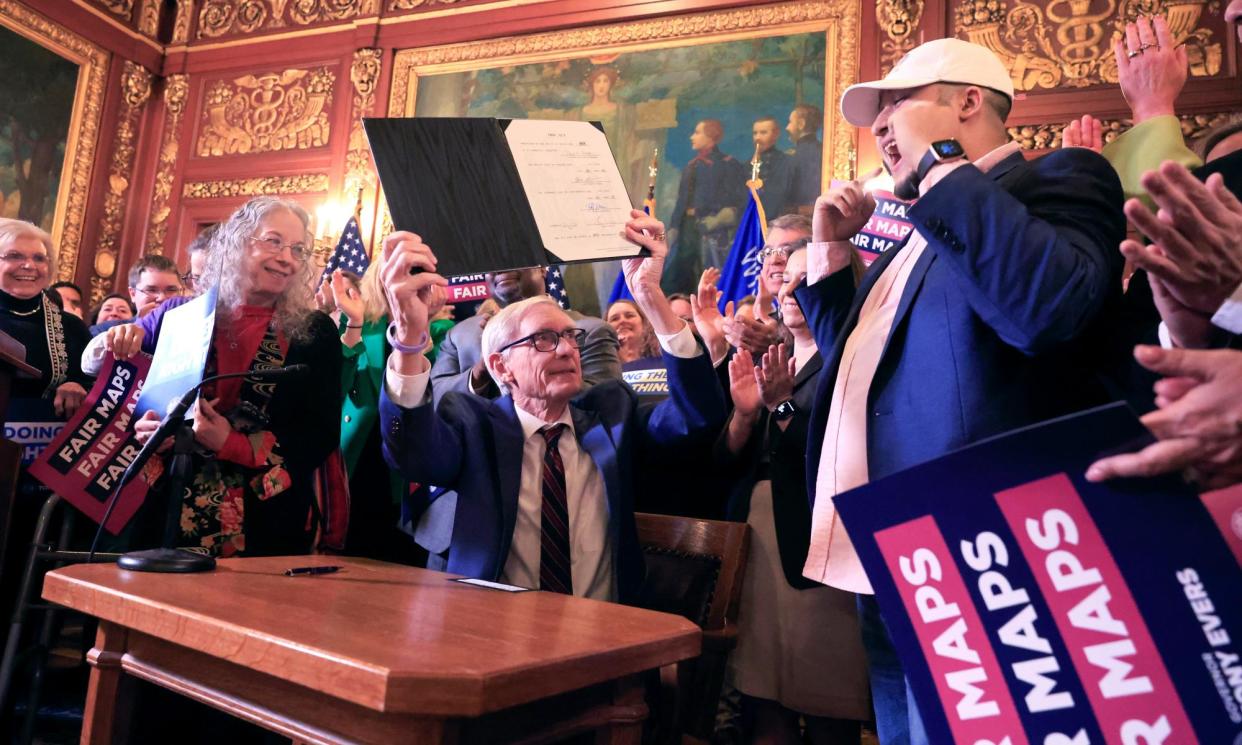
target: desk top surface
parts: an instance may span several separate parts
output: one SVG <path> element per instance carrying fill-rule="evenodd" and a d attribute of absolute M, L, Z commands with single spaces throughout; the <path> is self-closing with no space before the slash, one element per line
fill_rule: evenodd
<path fill-rule="evenodd" d="M 453 575 L 351 557 L 301 556 L 223 559 L 214 572 L 178 575 L 126 571 L 112 564 L 72 565 L 47 574 L 43 594 L 46 599 L 140 632 L 376 710 L 472 717 L 668 664 L 699 654 L 699 627 L 680 617 L 619 605 L 543 592 L 511 593 L 453 582 Z M 343 565 L 332 575 L 285 577 L 286 568 L 319 565 Z"/>

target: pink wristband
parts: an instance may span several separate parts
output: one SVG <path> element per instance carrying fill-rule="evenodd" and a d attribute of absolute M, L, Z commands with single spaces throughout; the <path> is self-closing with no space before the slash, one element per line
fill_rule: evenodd
<path fill-rule="evenodd" d="M 396 324 L 391 322 L 387 329 L 387 340 L 392 347 L 400 353 L 410 355 L 419 354 L 426 350 L 430 344 L 430 338 L 428 333 L 424 332 L 421 340 L 418 344 L 412 345 L 407 345 L 399 341 L 396 337 Z"/>

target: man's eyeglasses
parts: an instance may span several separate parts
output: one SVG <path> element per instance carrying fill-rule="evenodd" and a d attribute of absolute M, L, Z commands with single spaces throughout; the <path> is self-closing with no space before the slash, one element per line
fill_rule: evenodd
<path fill-rule="evenodd" d="M 185 286 L 190 288 L 194 287 L 202 275 L 195 274 L 191 272 L 188 272 L 180 277 L 180 278 Z"/>
<path fill-rule="evenodd" d="M 501 347 L 497 352 L 503 352 L 513 347 L 529 342 L 537 352 L 554 352 L 563 338 L 575 348 L 581 349 L 587 337 L 587 330 L 572 328 L 561 332 L 546 330 L 536 332 L 511 342 Z"/>
<path fill-rule="evenodd" d="M 758 252 L 758 258 L 760 262 L 765 262 L 770 258 L 777 255 L 787 259 L 791 254 L 807 245 L 809 238 L 802 238 L 785 244 L 775 245 L 766 245 Z"/>
<path fill-rule="evenodd" d="M 182 288 L 178 286 L 169 286 L 163 287 L 148 286 L 144 287 L 133 287 L 136 292 L 148 297 L 160 297 L 165 298 L 175 296 L 180 294 Z"/>
<path fill-rule="evenodd" d="M 250 237 L 256 246 L 267 253 L 278 255 L 287 247 L 294 261 L 299 263 L 305 261 L 307 257 L 307 247 L 302 243 L 284 244 L 279 237 Z"/>

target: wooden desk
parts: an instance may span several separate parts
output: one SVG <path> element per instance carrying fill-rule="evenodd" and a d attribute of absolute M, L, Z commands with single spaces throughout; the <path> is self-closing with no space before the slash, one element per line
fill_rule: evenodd
<path fill-rule="evenodd" d="M 123 674 L 144 679 L 293 738 L 312 743 L 449 743 L 548 742 L 571 733 L 598 728 L 597 743 L 638 743 L 646 710 L 638 673 L 699 655 L 700 629 L 681 617 L 543 592 L 508 593 L 456 583 L 446 574 L 343 556 L 222 559 L 216 572 L 182 575 L 129 572 L 112 565 L 73 565 L 47 574 L 43 598 L 101 619 L 97 641 L 88 658 L 92 666 L 82 743 L 109 743 L 124 721 L 128 706 L 117 693 Z M 318 564 L 345 565 L 337 574 L 285 578 L 283 569 Z"/>

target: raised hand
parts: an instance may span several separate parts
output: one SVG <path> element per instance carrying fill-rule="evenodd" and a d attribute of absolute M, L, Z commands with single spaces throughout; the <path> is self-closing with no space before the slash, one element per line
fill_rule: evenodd
<path fill-rule="evenodd" d="M 728 346 L 723 329 L 725 317 L 721 315 L 718 304 L 721 293 L 716 287 L 715 283 L 721 274 L 715 267 L 708 267 L 702 274 L 696 293 L 690 297 L 693 321 L 696 329 L 707 347 L 712 360 L 718 362 L 727 354 Z M 733 308 L 731 300 L 727 305 L 726 311 L 731 317 Z"/>
<path fill-rule="evenodd" d="M 399 230 L 385 238 L 383 249 L 384 268 L 381 274 L 381 284 L 384 289 L 392 315 L 392 334 L 398 343 L 412 347 L 426 346 L 429 341 L 429 319 L 444 305 L 447 280 L 434 272 L 438 260 L 417 234 Z M 421 354 L 416 354 L 421 363 L 414 361 L 408 369 L 419 373 L 427 361 Z M 412 355 L 398 355 L 403 359 Z"/>
<path fill-rule="evenodd" d="M 359 291 L 339 269 L 332 274 L 329 282 L 324 283 L 327 287 L 333 303 L 347 319 L 349 324 L 355 326 L 363 324 L 365 309 L 365 303 Z"/>
<path fill-rule="evenodd" d="M 1088 114 L 1084 114 L 1079 120 L 1071 120 L 1062 133 L 1062 149 L 1076 147 L 1088 149 L 1099 154 L 1104 147 L 1101 121 Z"/>
<path fill-rule="evenodd" d="M 1124 96 L 1133 114 L 1133 122 L 1137 124 L 1157 116 L 1175 114 L 1174 103 L 1184 86 L 1188 75 L 1188 61 L 1186 45 L 1176 45 L 1163 16 L 1150 21 L 1145 17 L 1140 17 L 1133 23 L 1127 24 L 1124 35 L 1114 42 L 1114 54 L 1118 68 L 1119 83 Z"/>
<path fill-rule="evenodd" d="M 675 334 L 686 327 L 685 322 L 674 313 L 660 286 L 660 281 L 668 248 L 663 223 L 639 210 L 631 210 L 631 219 L 626 224 L 622 233 L 624 238 L 634 244 L 647 249 L 650 255 L 643 258 L 622 260 L 622 271 L 635 302 L 649 319 L 656 333 L 664 335 Z"/>
<path fill-rule="evenodd" d="M 762 400 L 757 380 L 758 376 L 752 357 L 748 351 L 741 349 L 729 360 L 728 367 L 730 383 L 730 394 L 737 413 L 748 418 L 752 418 L 758 413 Z"/>
<path fill-rule="evenodd" d="M 763 405 L 770 411 L 791 398 L 793 394 L 795 376 L 794 371 L 794 360 L 788 356 L 785 343 L 772 345 L 763 356 L 761 366 L 754 369 L 753 374 L 759 389 Z"/>
<path fill-rule="evenodd" d="M 826 242 L 847 241 L 862 229 L 876 208 L 874 196 L 864 190 L 863 185 L 866 180 L 878 174 L 878 170 L 857 180 L 841 183 L 831 188 L 817 199 L 814 208 L 812 221 L 813 225 L 812 235 L 815 242 Z"/>

